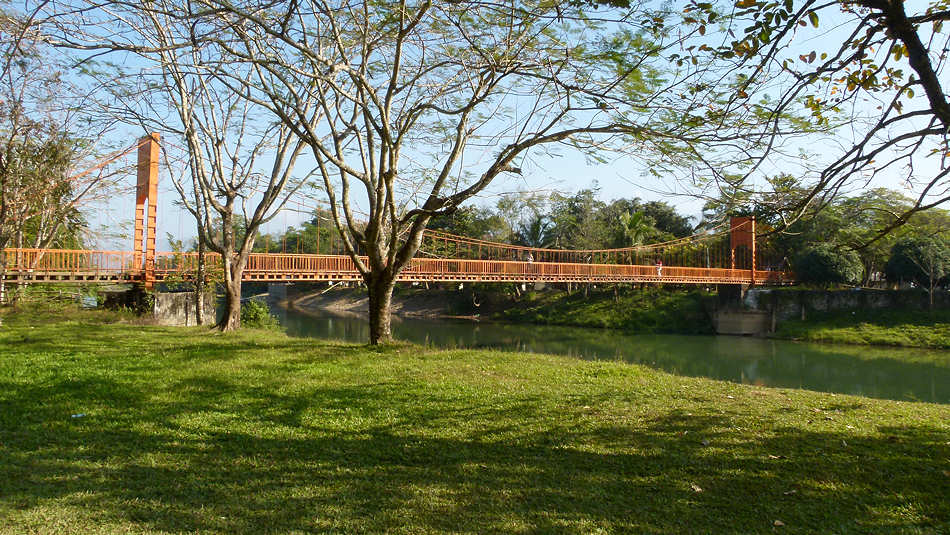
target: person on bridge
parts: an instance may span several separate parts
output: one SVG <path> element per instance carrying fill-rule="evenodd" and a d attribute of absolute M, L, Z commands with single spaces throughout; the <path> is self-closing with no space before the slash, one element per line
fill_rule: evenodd
<path fill-rule="evenodd" d="M 658 277 L 662 277 L 662 260 L 658 258 L 656 265 L 657 271 L 657 275 Z"/>

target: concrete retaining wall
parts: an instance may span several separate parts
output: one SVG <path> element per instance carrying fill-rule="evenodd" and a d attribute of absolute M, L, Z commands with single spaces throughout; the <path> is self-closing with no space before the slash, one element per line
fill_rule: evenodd
<path fill-rule="evenodd" d="M 174 326 L 190 326 L 197 325 L 195 315 L 195 294 L 191 292 L 177 292 L 173 293 L 155 293 L 154 316 L 158 324 Z M 216 320 L 214 300 L 206 298 L 203 304 L 203 318 L 205 323 L 210 325 Z"/>
<path fill-rule="evenodd" d="M 771 327 L 771 316 L 768 312 L 760 311 L 720 310 L 714 314 L 714 323 L 715 329 L 717 334 L 740 335 L 759 335 L 769 332 Z"/>
<path fill-rule="evenodd" d="M 887 290 L 871 289 L 819 290 L 767 289 L 756 289 L 748 290 L 745 299 L 745 304 L 749 309 L 774 313 L 777 321 L 807 318 L 810 313 L 858 310 L 880 309 L 928 310 L 929 306 L 929 297 L 927 292 L 922 290 Z M 936 291 L 934 308 L 950 308 L 950 291 Z"/>

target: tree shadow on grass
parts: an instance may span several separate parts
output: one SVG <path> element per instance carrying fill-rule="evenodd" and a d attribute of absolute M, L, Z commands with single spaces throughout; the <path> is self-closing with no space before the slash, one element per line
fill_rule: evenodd
<path fill-rule="evenodd" d="M 938 533 L 950 527 L 950 478 L 946 474 L 950 437 L 947 430 L 925 425 L 884 427 L 875 437 L 788 427 L 759 437 L 730 433 L 734 414 L 691 414 L 671 408 L 649 418 L 579 425 L 576 418 L 529 396 L 463 403 L 444 393 L 412 390 L 396 383 L 282 390 L 274 384 L 246 385 L 215 377 L 185 377 L 160 388 L 175 395 L 155 399 L 154 392 L 102 377 L 60 383 L 54 387 L 18 388 L 3 395 L 0 435 L 0 517 L 47 506 L 74 519 L 77 525 L 134 525 L 136 530 L 201 531 L 239 533 L 329 531 L 347 532 L 588 533 L 593 531 L 651 533 L 769 533 L 780 518 L 787 533 Z M 59 409 L 65 400 L 103 408 L 101 413 L 74 420 Z"/>

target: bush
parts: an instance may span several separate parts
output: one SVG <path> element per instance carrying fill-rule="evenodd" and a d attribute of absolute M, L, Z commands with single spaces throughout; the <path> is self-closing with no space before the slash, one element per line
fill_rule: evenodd
<path fill-rule="evenodd" d="M 912 281 L 925 288 L 930 288 L 932 282 L 935 286 L 945 284 L 947 275 L 950 274 L 950 245 L 947 240 L 936 237 L 926 237 L 922 238 L 906 238 L 896 242 L 891 251 L 891 255 L 885 267 L 885 275 L 890 282 Z"/>
<path fill-rule="evenodd" d="M 279 323 L 277 318 L 271 314 L 269 308 L 265 303 L 252 299 L 242 304 L 241 311 L 241 324 L 246 327 L 274 329 L 279 327 Z"/>
<path fill-rule="evenodd" d="M 800 282 L 826 286 L 836 284 L 855 284 L 860 280 L 863 273 L 863 265 L 860 258 L 855 251 L 835 246 L 831 244 L 824 243 L 809 246 L 796 257 L 794 265 L 796 276 Z"/>

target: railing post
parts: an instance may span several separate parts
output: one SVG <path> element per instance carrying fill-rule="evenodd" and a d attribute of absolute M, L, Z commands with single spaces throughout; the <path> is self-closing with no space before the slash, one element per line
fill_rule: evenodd
<path fill-rule="evenodd" d="M 150 289 L 153 285 L 155 280 L 155 250 L 157 213 L 157 195 L 159 148 L 158 144 L 160 137 L 158 133 L 152 133 L 140 140 L 138 152 L 137 173 L 137 189 L 135 215 L 133 267 L 137 270 L 143 270 L 143 240 L 144 242 L 144 279 L 145 287 Z"/>

